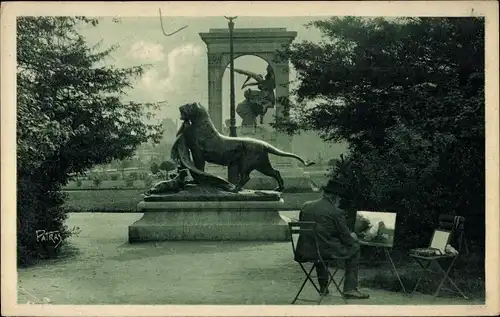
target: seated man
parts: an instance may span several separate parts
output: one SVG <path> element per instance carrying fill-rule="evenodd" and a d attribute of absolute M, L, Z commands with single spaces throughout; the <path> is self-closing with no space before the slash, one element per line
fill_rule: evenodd
<path fill-rule="evenodd" d="M 323 193 L 323 197 L 317 200 L 306 202 L 300 212 L 299 221 L 305 221 L 316 222 L 318 237 L 318 247 L 322 257 L 325 262 L 332 259 L 345 259 L 346 263 L 345 268 L 346 272 L 343 290 L 343 294 L 347 298 L 368 299 L 369 295 L 362 293 L 357 289 L 358 285 L 358 264 L 360 253 L 360 245 L 355 234 L 350 232 L 347 226 L 344 211 L 338 208 L 339 199 L 338 194 L 338 185 L 332 179 L 326 185 L 322 187 Z M 299 237 L 296 251 L 298 260 L 308 260 L 317 258 L 317 252 L 314 247 L 314 238 L 313 233 L 310 234 L 302 233 Z M 329 293 L 327 286 L 329 281 L 328 269 L 318 262 L 316 270 L 321 293 L 325 294 Z"/>

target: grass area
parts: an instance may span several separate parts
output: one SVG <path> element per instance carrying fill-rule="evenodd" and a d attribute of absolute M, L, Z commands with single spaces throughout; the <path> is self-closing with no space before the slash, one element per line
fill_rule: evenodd
<path fill-rule="evenodd" d="M 64 206 L 70 211 L 75 212 L 91 212 L 95 211 L 106 212 L 135 212 L 137 205 L 142 199 L 141 195 L 144 193 L 144 189 L 120 190 L 107 190 L 103 189 L 101 190 L 92 190 L 70 191 L 67 192 L 68 198 Z"/>
<path fill-rule="evenodd" d="M 150 187 L 145 184 L 144 180 L 139 179 L 134 181 L 132 186 L 127 186 L 126 181 L 122 179 L 114 180 L 103 180 L 98 187 L 94 184 L 92 180 L 84 179 L 80 179 L 80 186 L 78 186 L 78 182 L 75 180 L 69 182 L 65 189 L 65 190 L 69 191 L 78 190 L 105 190 L 120 189 L 127 190 L 142 189 L 146 189 Z M 310 174 L 312 179 L 318 184 L 323 183 L 325 179 L 324 170 L 307 170 Z M 275 181 L 269 178 L 265 178 L 263 184 L 266 188 L 262 189 L 271 189 L 276 186 Z M 291 187 L 285 189 L 289 192 L 295 192 L 298 190 Z M 161 179 L 153 179 L 153 184 L 161 181 Z"/>
<path fill-rule="evenodd" d="M 126 186 L 125 180 L 103 180 L 101 184 L 97 188 L 94 184 L 92 180 L 81 180 L 81 186 L 78 186 L 77 181 L 71 181 L 65 188 L 65 190 L 92 190 L 115 189 L 127 190 L 140 189 L 145 189 L 148 187 L 143 180 L 138 180 L 134 181 L 133 186 Z M 154 180 L 153 184 L 159 181 L 160 180 Z"/>
<path fill-rule="evenodd" d="M 71 182 L 65 189 L 69 197 L 65 205 L 68 210 L 72 212 L 92 212 L 96 211 L 103 212 L 135 212 L 137 204 L 142 200 L 142 195 L 147 189 L 143 181 L 138 180 L 134 182 L 134 187 L 125 187 L 125 183 L 123 180 L 111 181 L 103 181 L 100 187 L 96 188 L 91 181 L 83 180 L 81 187 L 77 187 L 75 182 Z M 300 209 L 306 201 L 318 198 L 318 193 L 314 193 L 310 188 L 295 188 L 290 186 L 286 188 L 282 196 L 285 202 L 284 210 L 293 210 Z M 322 171 L 316 171 L 310 175 L 316 183 L 320 184 L 325 180 Z M 276 185 L 270 180 L 268 187 L 272 188 Z"/>
<path fill-rule="evenodd" d="M 95 186 L 91 180 L 82 180 L 81 187 L 77 186 L 76 181 L 71 182 L 66 186 L 65 190 L 69 197 L 65 204 L 65 208 L 72 212 L 135 212 L 137 205 L 142 199 L 142 195 L 150 186 L 145 186 L 144 181 L 140 180 L 135 181 L 132 187 L 127 187 L 124 180 L 104 180 L 99 187 Z M 284 191 L 283 196 L 285 203 L 284 210 L 293 210 L 300 209 L 307 200 L 317 199 L 318 194 L 313 192 L 310 188 L 301 188 L 289 186 Z M 310 172 L 312 179 L 318 184 L 324 183 L 324 171 L 317 170 Z M 266 178 L 264 183 L 261 184 L 263 189 L 271 189 L 275 187 L 274 180 Z M 160 181 L 156 180 L 153 183 Z"/>

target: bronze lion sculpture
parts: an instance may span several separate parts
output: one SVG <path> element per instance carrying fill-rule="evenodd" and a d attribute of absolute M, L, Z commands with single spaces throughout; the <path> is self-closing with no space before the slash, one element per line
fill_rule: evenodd
<path fill-rule="evenodd" d="M 274 178 L 278 184 L 276 191 L 283 191 L 284 187 L 284 183 L 279 171 L 273 168 L 269 158 L 269 154 L 285 157 L 291 157 L 296 159 L 306 166 L 312 166 L 315 162 L 306 162 L 302 158 L 295 154 L 282 151 L 264 141 L 252 138 L 230 137 L 223 135 L 217 131 L 206 109 L 197 103 L 190 103 L 179 107 L 180 113 L 180 119 L 183 121 L 183 125 L 179 131 L 178 135 L 182 133 L 185 135 L 186 144 L 190 151 L 195 167 L 203 172 L 206 162 L 218 165 L 236 167 L 238 170 L 239 180 L 233 191 L 236 192 L 240 191 L 250 178 L 250 173 L 255 170 L 267 176 Z"/>

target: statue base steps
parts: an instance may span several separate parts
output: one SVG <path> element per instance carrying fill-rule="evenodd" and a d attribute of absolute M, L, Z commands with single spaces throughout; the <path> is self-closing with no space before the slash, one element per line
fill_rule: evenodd
<path fill-rule="evenodd" d="M 129 243 L 152 241 L 190 241 L 194 240 L 205 241 L 289 241 L 289 232 L 287 224 L 280 216 L 279 211 L 284 203 L 283 199 L 275 201 L 143 201 L 138 204 L 138 212 L 143 212 L 144 216 L 129 227 Z"/>

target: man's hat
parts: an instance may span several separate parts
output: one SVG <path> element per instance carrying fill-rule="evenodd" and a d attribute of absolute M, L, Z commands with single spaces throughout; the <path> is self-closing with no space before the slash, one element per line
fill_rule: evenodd
<path fill-rule="evenodd" d="M 333 169 L 329 169 L 330 173 L 328 173 L 328 179 L 325 185 L 321 186 L 321 188 L 325 193 L 332 194 L 339 196 L 343 195 L 345 193 L 348 186 L 348 183 L 344 180 L 339 179 L 339 175 L 338 171 L 333 167 L 340 165 L 345 167 L 345 163 L 344 156 L 342 153 L 340 156 L 340 160 L 341 161 L 337 160 L 332 168 Z"/>
<path fill-rule="evenodd" d="M 335 177 L 331 178 L 329 178 L 325 185 L 321 186 L 321 188 L 325 193 L 332 194 L 339 196 L 339 195 L 343 194 L 344 190 L 344 187 L 340 181 Z"/>

